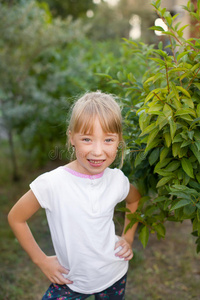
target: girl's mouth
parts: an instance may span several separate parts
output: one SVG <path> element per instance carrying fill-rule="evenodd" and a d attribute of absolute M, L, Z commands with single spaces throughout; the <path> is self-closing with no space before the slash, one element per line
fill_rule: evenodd
<path fill-rule="evenodd" d="M 95 166 L 101 166 L 104 162 L 106 160 L 96 160 L 88 159 L 88 160 L 90 164 L 90 165 Z"/>

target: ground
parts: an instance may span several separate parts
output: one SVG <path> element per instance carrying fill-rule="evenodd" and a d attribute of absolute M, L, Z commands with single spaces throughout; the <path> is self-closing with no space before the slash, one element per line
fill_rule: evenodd
<path fill-rule="evenodd" d="M 134 244 L 134 258 L 130 263 L 127 285 L 126 300 L 189 300 L 191 299 L 200 300 L 200 254 L 196 255 L 195 240 L 191 234 L 192 229 L 189 220 L 181 223 L 166 223 L 167 233 L 165 239 L 158 241 L 156 235 L 151 235 L 146 249 L 143 249 L 137 235 Z M 7 223 L 7 213 L 12 206 L 17 200 L 28 188 L 28 183 L 44 170 L 33 173 L 33 172 L 26 176 L 19 182 L 15 183 L 1 182 L 0 195 L 0 278 L 0 300 L 40 300 L 48 286 L 49 282 L 36 266 L 30 260 L 21 248 L 10 229 Z M 37 241 L 47 254 L 52 254 L 52 248 L 46 220 L 44 212 L 41 210 L 30 220 L 29 224 Z M 52 164 L 49 168 L 51 170 Z"/>

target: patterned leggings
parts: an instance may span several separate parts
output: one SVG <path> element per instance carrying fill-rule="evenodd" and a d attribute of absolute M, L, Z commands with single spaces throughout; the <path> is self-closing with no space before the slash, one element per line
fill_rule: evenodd
<path fill-rule="evenodd" d="M 98 293 L 90 294 L 83 294 L 72 291 L 69 287 L 65 285 L 51 284 L 50 286 L 43 297 L 42 300 L 49 300 L 47 299 L 56 300 L 82 300 L 87 298 L 93 295 L 95 296 L 95 300 L 124 300 L 125 298 L 125 291 L 126 279 L 127 275 L 125 275 L 118 281 L 110 287 L 103 291 Z"/>

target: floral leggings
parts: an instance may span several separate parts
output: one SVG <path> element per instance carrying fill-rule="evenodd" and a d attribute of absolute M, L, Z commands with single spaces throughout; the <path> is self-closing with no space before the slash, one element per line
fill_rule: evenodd
<path fill-rule="evenodd" d="M 95 300 L 101 300 L 105 299 L 112 300 L 124 300 L 125 298 L 125 291 L 126 279 L 127 275 L 124 275 L 122 278 L 110 287 L 103 291 L 98 293 L 90 294 L 84 294 L 78 293 L 73 291 L 66 285 L 51 284 L 50 286 L 43 297 L 42 300 L 49 300 L 47 299 L 56 300 L 82 300 L 87 298 L 93 295 L 95 296 Z"/>

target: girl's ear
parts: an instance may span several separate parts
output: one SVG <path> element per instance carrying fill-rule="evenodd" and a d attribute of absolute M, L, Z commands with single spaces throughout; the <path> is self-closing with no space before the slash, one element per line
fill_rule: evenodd
<path fill-rule="evenodd" d="M 65 134 L 67 134 L 69 139 L 72 146 L 74 146 L 74 144 L 72 134 L 70 130 Z"/>

